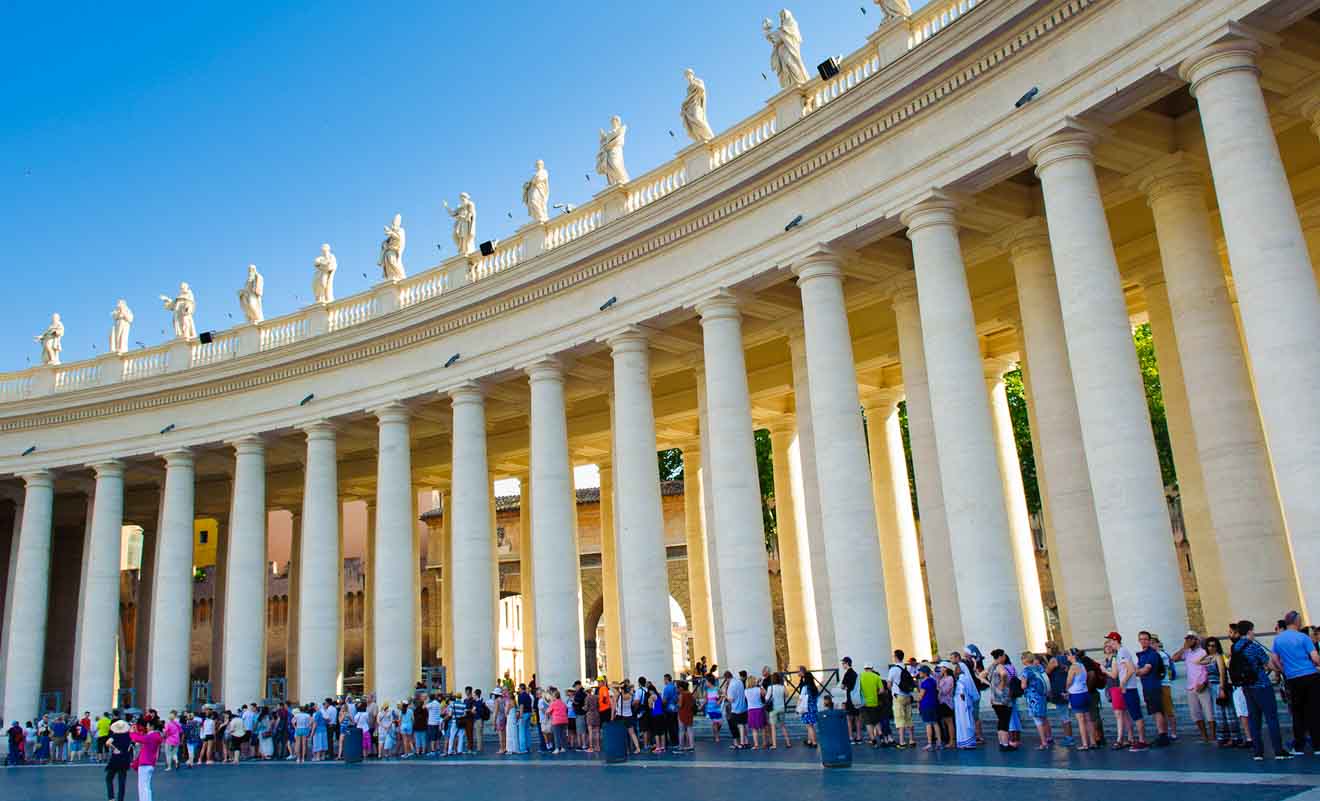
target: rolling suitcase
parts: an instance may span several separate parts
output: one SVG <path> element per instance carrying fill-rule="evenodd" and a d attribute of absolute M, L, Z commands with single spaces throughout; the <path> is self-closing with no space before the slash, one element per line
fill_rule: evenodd
<path fill-rule="evenodd" d="M 823 710 L 818 714 L 817 727 L 817 738 L 822 764 L 826 767 L 850 767 L 852 763 L 852 746 L 849 738 L 845 712 L 841 710 Z"/>
<path fill-rule="evenodd" d="M 350 726 L 342 732 L 343 742 L 343 760 L 345 764 L 360 763 L 363 758 L 363 743 L 361 730 L 355 726 Z"/>
<path fill-rule="evenodd" d="M 627 762 L 629 751 L 629 739 L 628 724 L 620 721 L 610 721 L 603 726 L 603 751 L 606 764 L 615 764 Z"/>

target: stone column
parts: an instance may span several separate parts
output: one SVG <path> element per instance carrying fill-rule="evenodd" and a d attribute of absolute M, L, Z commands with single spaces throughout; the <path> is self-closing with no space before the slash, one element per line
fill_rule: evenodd
<path fill-rule="evenodd" d="M 148 652 L 148 690 L 146 698 L 138 697 L 142 708 L 183 709 L 189 699 L 191 619 L 193 578 L 194 506 L 195 471 L 192 451 L 184 449 L 163 453 L 166 469 L 155 553 L 154 580 L 150 617 Z"/>
<path fill-rule="evenodd" d="M 285 619 L 285 669 L 286 697 L 290 699 L 305 698 L 301 693 L 302 687 L 297 667 L 301 661 L 301 627 L 302 589 L 304 572 L 301 557 L 303 550 L 303 518 L 300 510 L 290 512 L 290 556 L 286 584 L 288 590 Z"/>
<path fill-rule="evenodd" d="M 375 574 L 376 530 L 377 520 L 375 499 L 366 500 L 366 522 L 365 563 L 363 567 L 364 592 L 363 609 L 363 638 L 364 686 L 367 692 L 374 692 L 376 685 L 375 652 L 375 601 Z"/>
<path fill-rule="evenodd" d="M 534 523 L 532 514 L 533 504 L 530 474 L 519 477 L 520 506 L 519 511 L 519 577 L 522 608 L 523 672 L 529 677 L 537 672 L 536 603 L 534 567 Z"/>
<path fill-rule="evenodd" d="M 452 568 L 453 562 L 452 539 L 452 489 L 444 496 L 443 517 L 441 533 L 442 564 L 441 605 L 441 624 L 442 628 L 441 643 L 444 664 L 448 675 L 452 675 L 454 653 L 453 632 L 453 595 Z"/>
<path fill-rule="evenodd" d="M 849 656 L 857 663 L 887 663 L 891 644 L 886 626 L 878 624 L 888 619 L 875 509 L 870 491 L 869 467 L 839 260 L 834 252 L 821 248 L 793 266 L 802 300 L 807 374 L 810 386 L 810 410 L 826 557 L 829 563 L 829 584 L 835 644 L 840 656 Z"/>
<path fill-rule="evenodd" d="M 1152 437 L 1148 407 L 1133 344 L 1127 308 L 1095 172 L 1092 148 L 1095 137 L 1084 131 L 1070 130 L 1048 137 L 1028 151 L 1042 185 L 1061 308 L 1082 433 L 1118 630 L 1124 633 L 1143 628 L 1158 632 L 1185 630 L 1187 618 L 1160 469 Z"/>
<path fill-rule="evenodd" d="M 985 390 L 979 345 L 961 250 L 954 202 L 939 197 L 922 202 L 902 214 L 912 244 L 931 409 L 957 589 L 966 639 L 971 643 L 995 641 L 1010 654 L 1022 652 L 1026 642 L 993 426 Z"/>
<path fill-rule="evenodd" d="M 809 666 L 831 668 L 838 665 L 840 657 L 835 636 L 829 575 L 823 526 L 817 466 L 817 454 L 811 408 L 811 385 L 808 373 L 805 335 L 800 328 L 788 335 L 795 410 L 796 436 L 789 464 L 790 478 L 798 502 L 793 505 L 797 518 L 795 523 L 805 544 L 800 552 L 809 580 L 803 586 L 804 606 L 812 616 L 807 625 Z"/>
<path fill-rule="evenodd" d="M 21 522 L 17 539 L 11 547 L 9 593 L 5 607 L 4 653 L 6 659 L 3 690 L 3 714 L 10 720 L 25 721 L 35 719 L 42 687 L 50 585 L 54 494 L 54 476 L 50 471 L 42 470 L 21 475 L 25 485 Z"/>
<path fill-rule="evenodd" d="M 921 567 L 921 554 L 911 500 L 906 459 L 897 406 L 904 396 L 900 390 L 888 389 L 863 398 L 867 424 L 872 492 L 878 523 L 880 548 L 882 553 L 890 635 L 894 644 L 908 655 L 924 661 L 931 658 L 931 639 Z"/>
<path fill-rule="evenodd" d="M 378 421 L 378 456 L 374 546 L 371 559 L 372 587 L 372 604 L 374 611 L 374 690 L 378 699 L 394 701 L 411 696 L 419 674 L 419 666 L 414 663 L 416 621 L 412 577 L 417 570 L 412 514 L 415 500 L 411 471 L 410 412 L 401 403 L 393 402 L 372 411 Z M 494 628 L 487 628 L 488 639 Z"/>
<path fill-rule="evenodd" d="M 1198 584 L 1210 591 L 1219 590 L 1228 607 L 1209 620 L 1268 619 L 1281 607 L 1296 609 L 1300 598 L 1265 438 L 1205 202 L 1206 175 L 1186 158 L 1174 159 L 1146 177 L 1142 184 L 1154 214 L 1164 275 L 1170 289 L 1157 299 L 1170 307 L 1175 342 L 1190 411 L 1190 422 L 1216 546 L 1210 587 L 1201 583 L 1201 562 L 1197 563 Z M 1224 565 L 1251 566 L 1251 581 L 1225 581 Z"/>
<path fill-rule="evenodd" d="M 959 600 L 932 417 L 920 318 L 914 277 L 908 277 L 892 299 L 896 321 L 918 507 L 920 514 L 919 537 L 925 564 L 937 651 L 943 653 L 962 648 L 966 643 Z"/>
<path fill-rule="evenodd" d="M 1067 641 L 1079 647 L 1098 647 L 1115 622 L 1106 576 L 1095 567 L 1104 563 L 1066 341 L 1045 220 L 1035 217 L 1007 234 L 1006 242 L 1012 262 L 1021 317 L 1021 334 L 1030 370 L 1029 399 L 1034 410 L 1033 430 L 1040 444 L 1036 451 L 1038 482 L 1051 525 L 1047 527 L 1055 591 Z"/>
<path fill-rule="evenodd" d="M 340 503 L 338 495 L 337 451 L 336 430 L 332 424 L 322 421 L 303 427 L 307 442 L 300 548 L 296 556 L 299 562 L 298 627 L 299 652 L 297 664 L 290 669 L 297 672 L 300 697 L 303 701 L 336 695 L 342 670 L 338 640 L 342 625 L 339 582 L 330 579 L 343 571 L 340 556 Z"/>
<path fill-rule="evenodd" d="M 265 697 L 266 655 L 265 643 L 267 551 L 265 465 L 265 443 L 258 435 L 243 437 L 232 442 L 236 455 L 236 461 L 230 509 L 222 655 L 222 685 L 218 696 L 232 707 Z"/>
<path fill-rule="evenodd" d="M 791 452 L 797 436 L 796 426 L 789 419 L 781 419 L 770 427 L 772 452 L 775 508 L 780 572 L 789 660 L 789 666 L 815 664 L 819 654 L 813 654 L 807 632 L 809 611 L 804 600 L 804 589 L 810 585 L 809 553 L 804 532 L 799 531 L 797 521 L 800 515 L 796 507 L 790 464 Z"/>
<path fill-rule="evenodd" d="M 606 653 L 609 668 L 608 672 L 610 681 L 620 681 L 624 676 L 622 659 L 623 655 L 617 557 L 617 546 L 613 478 L 613 469 L 609 462 L 598 464 L 600 480 L 599 493 L 599 506 L 602 559 L 602 590 Z"/>
<path fill-rule="evenodd" d="M 453 403 L 452 461 L 453 527 L 452 531 L 453 667 L 451 687 L 486 687 L 497 675 L 494 604 L 495 588 L 492 583 L 494 531 L 491 512 L 492 490 L 488 469 L 484 397 L 478 384 L 468 382 L 448 392 Z"/>
<path fill-rule="evenodd" d="M 690 602 L 691 600 L 694 661 L 704 656 L 708 659 L 713 652 L 713 613 L 708 584 L 707 545 L 705 533 L 701 481 L 701 451 L 697 440 L 683 446 L 685 529 Z"/>
<path fill-rule="evenodd" d="M 703 524 L 705 535 L 705 558 L 712 616 L 712 652 L 708 654 L 713 664 L 718 664 L 726 650 L 724 638 L 724 620 L 722 612 L 719 563 L 717 556 L 718 535 L 714 505 L 714 494 L 710 461 L 710 444 L 705 371 L 703 366 L 694 370 L 698 410 L 700 472 Z"/>
<path fill-rule="evenodd" d="M 1008 515 L 1014 561 L 1016 568 L 1022 615 L 1027 637 L 1027 647 L 1036 652 L 1043 652 L 1047 636 L 1044 609 L 1035 555 L 1035 546 L 1029 519 L 1018 451 L 1003 376 L 1016 367 L 1011 360 L 991 358 L 985 362 L 985 375 L 1002 480 L 1006 511 Z"/>
<path fill-rule="evenodd" d="M 658 676 L 673 670 L 664 532 L 656 452 L 656 442 L 647 339 L 642 329 L 631 327 L 607 339 L 612 351 L 615 405 L 614 458 L 617 499 L 617 561 L 621 599 L 622 664 L 628 675 Z"/>
<path fill-rule="evenodd" d="M 563 368 L 558 359 L 546 358 L 527 368 L 531 388 L 530 433 L 530 458 L 534 551 L 539 554 L 532 566 L 537 596 L 535 619 L 538 677 L 548 685 L 567 687 L 584 674 L 581 652 L 582 648 L 581 594 L 578 545 L 576 533 L 573 473 L 569 455 Z"/>
<path fill-rule="evenodd" d="M 721 602 L 726 652 L 722 658 L 731 665 L 759 666 L 775 664 L 774 636 L 758 473 L 738 303 L 732 294 L 723 291 L 696 304 L 702 327 L 711 464 L 717 529 L 724 534 L 717 539 L 717 561 L 722 595 Z"/>
<path fill-rule="evenodd" d="M 96 483 L 83 557 L 82 585 L 78 600 L 79 609 L 77 623 L 73 683 L 70 708 L 75 711 L 108 709 L 116 705 L 115 693 L 117 638 L 119 630 L 119 582 L 124 503 L 123 464 L 117 461 L 108 461 L 90 465 L 95 474 Z"/>
<path fill-rule="evenodd" d="M 1209 47 L 1183 62 L 1181 73 L 1197 99 L 1263 423 L 1285 520 L 1292 536 L 1293 555 L 1305 606 L 1314 616 L 1320 608 L 1320 538 L 1313 534 L 1320 529 L 1320 465 L 1315 456 L 1320 450 L 1320 354 L 1320 298 L 1288 178 L 1282 164 L 1254 62 L 1261 48 L 1256 41 L 1234 38 Z M 1250 571 L 1262 562 L 1252 559 Z"/>

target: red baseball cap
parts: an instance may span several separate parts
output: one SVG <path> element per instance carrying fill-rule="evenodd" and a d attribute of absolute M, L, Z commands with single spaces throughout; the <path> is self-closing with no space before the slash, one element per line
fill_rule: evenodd
<path fill-rule="evenodd" d="M 1115 631 L 1111 631 L 1106 635 L 1105 639 L 1115 641 L 1121 643 L 1122 641 L 1121 635 Z"/>

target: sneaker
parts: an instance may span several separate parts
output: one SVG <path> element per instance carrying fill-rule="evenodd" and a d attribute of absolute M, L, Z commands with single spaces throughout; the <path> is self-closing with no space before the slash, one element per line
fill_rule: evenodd
<path fill-rule="evenodd" d="M 1263 755 L 1255 755 L 1252 757 L 1253 761 L 1263 761 L 1264 759 Z"/>
<path fill-rule="evenodd" d="M 1295 747 L 1288 752 L 1293 756 L 1303 756 L 1306 754 Z"/>
<path fill-rule="evenodd" d="M 1140 752 L 1149 750 L 1150 746 L 1145 742 L 1139 741 L 1133 743 L 1128 750 L 1131 752 Z"/>
<path fill-rule="evenodd" d="M 1274 758 L 1276 760 L 1290 760 L 1294 758 L 1293 754 L 1289 753 L 1284 753 L 1280 754 L 1276 754 Z"/>

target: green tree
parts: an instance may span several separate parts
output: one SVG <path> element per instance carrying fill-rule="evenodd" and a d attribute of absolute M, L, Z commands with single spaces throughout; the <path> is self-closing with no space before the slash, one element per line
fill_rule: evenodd
<path fill-rule="evenodd" d="M 1149 322 L 1145 323 L 1134 329 L 1133 337 L 1145 389 L 1155 443 L 1160 462 L 1163 480 L 1166 487 L 1177 488 L 1177 478 L 1169 436 L 1158 366 Z"/>
<path fill-rule="evenodd" d="M 1021 370 L 1016 369 L 1004 375 L 1006 393 L 1019 461 L 1027 506 L 1031 513 L 1039 512 L 1041 506 L 1036 467 L 1030 429 L 1028 410 Z"/>
<path fill-rule="evenodd" d="M 777 549 L 777 522 L 775 506 L 775 491 L 773 469 L 773 455 L 770 435 L 768 429 L 755 430 L 755 441 L 764 533 L 767 552 L 775 553 Z"/>
<path fill-rule="evenodd" d="M 684 480 L 684 467 L 682 453 L 679 449 L 669 449 L 658 452 L 658 459 L 659 477 L 661 481 Z"/>

